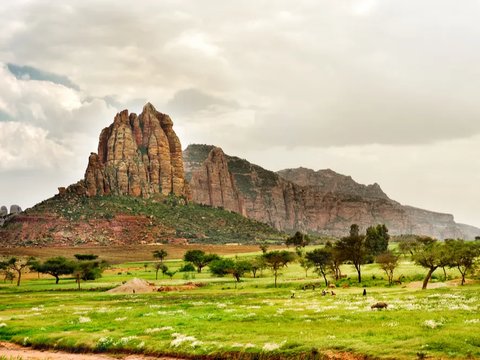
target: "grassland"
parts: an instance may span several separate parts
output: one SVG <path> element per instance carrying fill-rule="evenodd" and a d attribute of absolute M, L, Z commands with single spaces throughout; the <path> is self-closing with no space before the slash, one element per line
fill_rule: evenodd
<path fill-rule="evenodd" d="M 414 285 L 425 273 L 405 259 L 396 273 L 404 275 L 407 283 L 389 288 L 384 276 L 375 264 L 366 265 L 363 274 L 365 280 L 362 286 L 355 283 L 355 273 L 352 267 L 344 265 L 342 270 L 348 277 L 337 283 L 336 295 L 322 296 L 320 290 L 301 290 L 305 283 L 322 283 L 312 272 L 306 277 L 303 269 L 295 263 L 285 269 L 279 281 L 279 288 L 274 288 L 271 273 L 266 269 L 258 280 L 247 276 L 237 287 L 231 278 L 214 278 L 206 271 L 202 273 L 178 273 L 172 278 L 160 278 L 156 283 L 160 285 L 171 285 L 191 282 L 204 284 L 194 290 L 137 294 L 108 294 L 103 291 L 135 277 L 155 282 L 155 274 L 152 268 L 144 268 L 145 261 L 116 264 L 100 279 L 82 284 L 82 291 L 75 291 L 76 285 L 72 279 L 63 278 L 57 286 L 51 277 L 32 274 L 18 287 L 8 284 L 0 284 L 0 340 L 37 347 L 47 347 L 72 351 L 124 352 L 157 355 L 164 354 L 212 358 L 320 358 L 328 351 L 353 353 L 370 358 L 406 359 L 425 358 L 480 358 L 480 285 L 474 282 L 462 287 L 452 285 L 457 274 L 452 269 L 448 273 L 449 281 L 443 283 L 443 273 L 435 274 L 430 290 L 423 291 Z M 386 301 L 389 305 L 387 310 L 373 310 L 369 307 L 378 301 Z M 165 263 L 174 270 L 183 265 L 181 260 L 171 259 Z M 368 296 L 361 296 L 364 285 Z"/>

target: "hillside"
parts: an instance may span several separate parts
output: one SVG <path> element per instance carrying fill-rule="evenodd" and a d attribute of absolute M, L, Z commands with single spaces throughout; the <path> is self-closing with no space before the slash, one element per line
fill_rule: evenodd
<path fill-rule="evenodd" d="M 265 239 L 282 241 L 283 237 L 281 233 L 267 225 L 225 210 L 191 203 L 185 205 L 183 200 L 172 196 L 159 200 L 127 196 L 107 196 L 83 197 L 72 195 L 57 196 L 57 195 L 10 219 L 0 230 L 0 246 L 8 247 L 15 246 L 74 246 L 151 244 L 159 242 L 187 242 L 230 243 L 254 243 Z"/>

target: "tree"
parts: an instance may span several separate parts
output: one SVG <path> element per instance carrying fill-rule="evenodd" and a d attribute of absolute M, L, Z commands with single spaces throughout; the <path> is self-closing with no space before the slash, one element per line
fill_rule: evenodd
<path fill-rule="evenodd" d="M 454 267 L 458 269 L 462 277 L 461 284 L 463 286 L 465 282 L 465 277 L 468 272 L 472 272 L 475 268 L 476 262 L 475 264 L 476 259 L 480 256 L 480 247 L 477 243 L 471 242 L 466 242 L 462 240 L 447 240 L 446 245 L 449 254 L 451 254 L 449 266 L 450 268 L 454 268 Z"/>
<path fill-rule="evenodd" d="M 358 225 L 354 224 L 351 227 L 349 236 L 341 238 L 335 245 L 335 248 L 339 253 L 342 259 L 346 260 L 351 261 L 355 268 L 357 272 L 358 276 L 358 282 L 361 283 L 361 266 L 365 261 L 365 248 L 364 244 L 365 236 L 359 234 L 359 229 Z"/>
<path fill-rule="evenodd" d="M 274 274 L 274 279 L 275 289 L 277 286 L 277 279 L 280 269 L 287 266 L 291 262 L 295 260 L 295 254 L 288 251 L 282 250 L 284 251 L 274 251 L 268 252 L 263 255 L 266 265 L 266 266 L 270 268 Z"/>
<path fill-rule="evenodd" d="M 94 280 L 101 277 L 101 275 L 105 269 L 108 265 L 107 261 L 101 260 L 82 260 L 75 263 L 75 268 L 73 274 L 75 278 L 78 285 L 78 289 L 80 290 L 80 286 L 81 280 L 86 281 L 90 280 Z M 98 257 L 96 255 L 95 259 Z"/>
<path fill-rule="evenodd" d="M 417 237 L 412 235 L 405 239 L 401 241 L 400 242 L 398 248 L 401 253 L 405 256 L 409 253 L 412 257 L 413 256 L 415 251 L 419 244 L 417 240 Z"/>
<path fill-rule="evenodd" d="M 253 277 L 256 278 L 256 275 L 258 270 L 262 271 L 266 266 L 266 264 L 263 256 L 258 256 L 256 257 L 250 261 L 250 265 Z"/>
<path fill-rule="evenodd" d="M 16 273 L 17 281 L 17 286 L 20 286 L 21 278 L 23 271 L 25 270 L 32 265 L 35 261 L 34 257 L 24 258 L 11 257 L 6 260 L 1 262 L 0 263 L 0 269 L 10 270 L 14 273 Z"/>
<path fill-rule="evenodd" d="M 438 243 L 436 241 L 432 242 L 428 241 L 423 243 L 418 247 L 413 256 L 415 263 L 419 265 L 428 269 L 428 272 L 426 276 L 423 281 L 422 289 L 426 289 L 429 281 L 434 271 L 441 265 L 442 259 L 442 246 Z"/>
<path fill-rule="evenodd" d="M 186 252 L 184 256 L 184 260 L 193 263 L 197 268 L 197 272 L 201 274 L 201 270 L 211 262 L 215 260 L 219 259 L 219 256 L 215 254 L 206 254 L 201 250 L 190 250 Z"/>
<path fill-rule="evenodd" d="M 236 282 L 240 282 L 241 278 L 247 272 L 251 270 L 251 265 L 249 261 L 243 260 L 236 260 L 225 258 L 221 258 L 211 262 L 209 265 L 210 270 L 212 274 L 222 277 L 228 274 L 232 275 Z"/>
<path fill-rule="evenodd" d="M 308 270 L 314 266 L 314 264 L 304 256 L 299 256 L 298 259 L 298 261 L 300 265 L 305 271 L 305 277 L 308 277 Z"/>
<path fill-rule="evenodd" d="M 387 227 L 383 224 L 379 224 L 376 226 L 371 226 L 367 228 L 365 238 L 365 246 L 367 254 L 371 256 L 376 256 L 387 251 L 390 237 Z"/>
<path fill-rule="evenodd" d="M 163 249 L 158 250 L 154 251 L 153 252 L 153 256 L 154 258 L 159 260 L 162 264 L 163 261 L 168 255 L 167 251 Z"/>
<path fill-rule="evenodd" d="M 329 251 L 331 254 L 331 260 L 329 266 L 331 271 L 334 276 L 335 280 L 338 281 L 341 277 L 341 272 L 340 265 L 343 264 L 344 259 L 343 258 L 341 252 L 336 248 L 328 241 L 325 246 L 325 249 Z"/>
<path fill-rule="evenodd" d="M 262 242 L 259 246 L 263 254 L 264 254 L 268 251 L 269 245 L 268 243 L 264 242 Z"/>
<path fill-rule="evenodd" d="M 31 268 L 36 271 L 40 273 L 48 274 L 55 277 L 55 283 L 58 284 L 59 282 L 59 276 L 64 275 L 72 274 L 75 269 L 75 263 L 63 257 L 59 256 L 60 257 L 48 258 L 45 262 L 41 263 L 35 263 Z"/>
<path fill-rule="evenodd" d="M 326 277 L 326 273 L 329 265 L 332 259 L 332 254 L 330 250 L 323 248 L 325 249 L 316 249 L 310 252 L 306 252 L 306 259 L 312 263 L 315 268 L 315 272 L 319 275 L 323 276 L 325 282 L 325 286 L 328 286 L 328 281 Z"/>
<path fill-rule="evenodd" d="M 158 280 L 158 273 L 161 269 L 163 275 L 165 275 L 166 271 L 168 271 L 168 267 L 164 264 L 161 262 L 156 262 L 154 265 L 155 270 L 156 274 L 156 280 Z"/>
<path fill-rule="evenodd" d="M 298 231 L 294 234 L 294 235 L 288 238 L 287 237 L 286 244 L 288 246 L 292 245 L 297 248 L 304 247 L 310 243 L 310 239 L 309 239 L 308 235 L 302 233 Z"/>
<path fill-rule="evenodd" d="M 376 257 L 376 261 L 379 265 L 382 270 L 384 270 L 388 278 L 388 279 L 390 286 L 393 282 L 394 271 L 398 265 L 399 257 L 400 256 L 396 255 L 391 251 L 387 251 L 381 254 L 380 254 Z"/>

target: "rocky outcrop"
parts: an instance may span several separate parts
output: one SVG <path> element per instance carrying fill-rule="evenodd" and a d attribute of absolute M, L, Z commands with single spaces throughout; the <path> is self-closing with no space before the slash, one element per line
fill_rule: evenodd
<path fill-rule="evenodd" d="M 6 206 L 1 206 L 0 209 L 0 217 L 3 216 L 4 216 L 8 215 L 8 210 Z"/>
<path fill-rule="evenodd" d="M 11 205 L 10 208 L 10 214 L 17 214 L 22 212 L 22 210 L 20 206 L 18 205 Z"/>
<path fill-rule="evenodd" d="M 173 123 L 169 116 L 159 112 L 148 102 L 144 107 L 142 113 L 138 116 L 125 110 L 116 115 L 113 124 L 101 131 L 98 148 L 98 154 L 94 153 L 90 154 L 83 184 L 76 184 L 84 187 L 86 196 L 105 195 L 129 195 L 139 197 L 149 197 L 156 194 L 168 195 L 173 194 L 179 196 L 188 197 L 188 187 L 185 181 L 181 144 L 173 129 Z M 62 188 L 61 192 L 72 192 L 71 188 L 64 191 Z"/>
<path fill-rule="evenodd" d="M 283 170 L 277 173 L 266 170 L 245 160 L 225 155 L 221 149 L 206 145 L 190 145 L 184 152 L 186 176 L 190 183 L 192 201 L 223 208 L 269 224 L 281 230 L 294 231 L 299 230 L 313 233 L 340 236 L 346 235 L 350 226 L 354 222 L 364 229 L 372 224 L 385 223 L 392 234 L 417 234 L 428 235 L 440 238 L 473 238 L 474 229 L 465 233 L 465 228 L 455 223 L 452 215 L 432 212 L 402 205 L 388 198 L 378 184 L 365 186 L 357 183 L 350 177 L 338 174 L 331 170 L 315 171 L 303 168 Z"/>
<path fill-rule="evenodd" d="M 8 210 L 6 206 L 1 206 L 0 209 L 0 227 L 2 226 L 8 221 L 22 212 L 22 210 L 20 206 L 16 205 L 11 205 L 10 208 L 10 213 Z"/>

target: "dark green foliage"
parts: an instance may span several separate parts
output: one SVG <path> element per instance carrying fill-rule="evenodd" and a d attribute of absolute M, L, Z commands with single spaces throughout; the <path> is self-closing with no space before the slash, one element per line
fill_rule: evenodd
<path fill-rule="evenodd" d="M 219 259 L 219 256 L 215 254 L 206 254 L 201 250 L 190 250 L 186 252 L 184 256 L 184 260 L 193 264 L 197 267 L 197 272 L 201 274 L 201 270 L 211 262 L 215 260 Z"/>
<path fill-rule="evenodd" d="M 327 248 L 322 249 L 316 249 L 310 252 L 306 252 L 306 259 L 312 263 L 315 268 L 315 270 L 318 274 L 323 276 L 325 282 L 325 286 L 328 286 L 328 282 L 326 276 L 327 270 L 331 263 L 332 259 L 332 251 Z"/>
<path fill-rule="evenodd" d="M 390 237 L 387 227 L 383 224 L 379 224 L 376 226 L 372 226 L 368 227 L 366 231 L 365 242 L 365 246 L 367 254 L 373 257 L 378 255 L 387 251 Z"/>
<path fill-rule="evenodd" d="M 441 264 L 445 255 L 443 250 L 442 245 L 435 241 L 427 241 L 423 242 L 419 241 L 419 245 L 414 252 L 413 259 L 415 262 L 417 264 L 428 269 L 428 272 L 423 281 L 422 289 L 426 289 L 429 281 L 433 273 Z"/>
<path fill-rule="evenodd" d="M 181 272 L 192 272 L 197 270 L 195 268 L 191 263 L 187 263 L 180 267 L 178 271 Z"/>
<path fill-rule="evenodd" d="M 288 246 L 292 245 L 298 248 L 307 246 L 310 242 L 310 238 L 307 235 L 297 231 L 294 235 L 288 238 L 287 239 L 285 243 Z"/>
<path fill-rule="evenodd" d="M 341 258 L 346 261 L 350 261 L 354 266 L 357 271 L 358 277 L 358 282 L 361 283 L 361 265 L 365 263 L 365 259 L 366 253 L 364 244 L 365 242 L 365 236 L 359 234 L 359 229 L 358 225 L 354 224 L 351 227 L 349 236 L 341 238 L 335 245 L 335 248 Z"/>
<path fill-rule="evenodd" d="M 461 240 L 446 240 L 445 245 L 447 249 L 446 253 L 449 254 L 448 266 L 452 268 L 457 268 L 460 273 L 462 278 L 461 285 L 464 285 L 465 281 L 465 277 L 468 272 L 473 272 L 475 268 L 476 264 L 476 260 L 480 255 L 480 245 L 476 242 L 468 242 Z"/>
<path fill-rule="evenodd" d="M 228 274 L 232 275 L 237 282 L 240 282 L 240 278 L 247 272 L 251 270 L 251 263 L 245 260 L 235 260 L 227 258 L 221 258 L 211 262 L 209 265 L 210 270 L 212 274 L 222 277 Z"/>
<path fill-rule="evenodd" d="M 90 280 L 94 280 L 101 277 L 101 275 L 108 266 L 107 262 L 103 260 L 79 260 L 79 261 L 75 263 L 75 268 L 73 272 L 74 275 L 78 284 L 78 289 L 80 289 L 80 284 L 81 280 L 86 281 Z M 95 256 L 96 259 L 99 256 Z M 75 255 L 77 259 L 79 258 Z"/>
<path fill-rule="evenodd" d="M 77 260 L 81 261 L 92 260 L 96 260 L 98 257 L 98 255 L 90 254 L 75 254 L 74 256 Z"/>
<path fill-rule="evenodd" d="M 275 251 L 267 252 L 266 254 L 262 255 L 265 261 L 266 267 L 270 268 L 274 274 L 274 284 L 277 288 L 277 279 L 280 269 L 287 266 L 291 262 L 295 260 L 295 254 L 288 251 L 282 250 L 284 251 Z"/>
<path fill-rule="evenodd" d="M 36 262 L 31 268 L 35 271 L 53 276 L 57 285 L 59 281 L 59 276 L 64 275 L 72 274 L 76 268 L 76 264 L 72 261 L 60 256 L 48 259 L 45 262 L 41 263 Z"/>
<path fill-rule="evenodd" d="M 161 261 L 159 262 L 163 262 L 163 261 L 168 255 L 167 251 L 163 249 L 159 249 L 161 250 L 155 250 L 153 253 L 153 257 L 159 260 Z"/>

